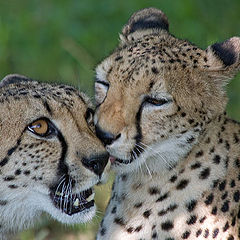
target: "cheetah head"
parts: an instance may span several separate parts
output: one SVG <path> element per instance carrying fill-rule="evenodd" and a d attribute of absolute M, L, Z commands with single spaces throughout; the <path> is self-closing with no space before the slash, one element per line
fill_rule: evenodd
<path fill-rule="evenodd" d="M 0 84 L 0 166 L 0 212 L 1 216 L 0 225 L 5 226 L 16 226 L 20 229 L 30 224 L 32 218 L 37 216 L 43 212 L 47 212 L 54 218 L 61 222 L 69 224 L 85 222 L 91 219 L 95 213 L 93 186 L 103 179 L 105 175 L 104 169 L 108 160 L 108 154 L 102 144 L 95 135 L 93 126 L 91 104 L 88 98 L 83 94 L 71 87 L 63 85 L 54 85 L 39 83 L 18 75 L 9 75 Z"/>
<path fill-rule="evenodd" d="M 148 8 L 135 13 L 123 28 L 119 47 L 108 57 L 99 64 L 96 69 L 95 94 L 97 108 L 94 120 L 97 134 L 104 144 L 111 156 L 112 167 L 118 171 L 130 171 L 144 165 L 151 171 L 160 171 L 167 168 L 171 168 L 187 155 L 193 146 L 197 143 L 207 127 L 219 114 L 223 114 L 227 100 L 225 94 L 224 87 L 229 79 L 237 73 L 240 67 L 239 57 L 240 49 L 240 37 L 234 37 L 222 43 L 213 44 L 204 50 L 185 40 L 176 39 L 168 30 L 169 23 L 164 13 L 158 9 Z"/>

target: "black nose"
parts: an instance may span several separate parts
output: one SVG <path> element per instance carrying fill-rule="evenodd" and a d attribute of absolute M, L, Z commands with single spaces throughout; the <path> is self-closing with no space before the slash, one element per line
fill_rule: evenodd
<path fill-rule="evenodd" d="M 96 132 L 96 134 L 98 138 L 102 141 L 105 146 L 108 145 L 112 144 L 112 142 L 116 140 L 116 139 L 120 137 L 120 134 L 119 134 L 116 136 L 109 132 L 106 132 L 101 129 L 98 125 L 95 126 Z"/>
<path fill-rule="evenodd" d="M 92 171 L 96 174 L 100 176 L 101 176 L 104 170 L 104 169 L 108 162 L 109 156 L 109 154 L 107 153 L 103 153 L 105 154 L 91 156 L 90 158 L 82 158 L 82 162 L 85 167 Z"/>

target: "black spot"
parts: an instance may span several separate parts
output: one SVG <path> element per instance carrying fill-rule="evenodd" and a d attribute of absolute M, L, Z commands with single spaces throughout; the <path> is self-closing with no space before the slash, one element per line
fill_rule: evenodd
<path fill-rule="evenodd" d="M 140 232 L 142 228 L 142 225 L 139 226 L 135 228 L 135 232 Z"/>
<path fill-rule="evenodd" d="M 128 233 L 132 233 L 134 229 L 131 227 L 130 226 L 127 230 Z"/>
<path fill-rule="evenodd" d="M 186 239 L 190 236 L 191 232 L 190 231 L 186 231 L 182 234 L 181 238 L 182 236 L 182 239 Z"/>
<path fill-rule="evenodd" d="M 209 230 L 207 229 L 205 229 L 204 236 L 203 234 L 204 238 L 208 238 L 209 234 Z"/>
<path fill-rule="evenodd" d="M 200 172 L 199 179 L 203 179 L 201 180 L 207 179 L 210 173 L 210 168 L 206 168 Z"/>
<path fill-rule="evenodd" d="M 222 213 L 223 212 L 227 212 L 229 209 L 229 201 L 227 201 L 229 200 L 225 201 L 221 208 Z"/>
<path fill-rule="evenodd" d="M 168 193 L 164 193 L 166 194 L 160 196 L 156 201 L 156 202 L 160 202 L 166 199 L 167 197 L 168 199 Z"/>
<path fill-rule="evenodd" d="M 198 218 L 194 215 L 193 215 L 185 222 L 189 225 L 191 225 L 196 223 L 197 219 Z"/>
<path fill-rule="evenodd" d="M 46 109 L 50 115 L 52 115 L 52 111 L 47 101 L 45 101 L 47 100 L 43 101 L 43 104 Z"/>
<path fill-rule="evenodd" d="M 127 175 L 124 174 L 122 175 L 121 176 L 122 181 L 126 181 L 127 179 Z"/>
<path fill-rule="evenodd" d="M 153 240 L 154 239 L 157 238 L 157 233 L 155 231 L 152 235 Z"/>
<path fill-rule="evenodd" d="M 221 197 L 222 200 L 226 199 L 228 195 L 228 192 L 225 192 Z"/>
<path fill-rule="evenodd" d="M 6 176 L 5 178 L 4 176 L 4 181 L 11 181 L 15 179 L 15 176 Z"/>
<path fill-rule="evenodd" d="M 100 231 L 101 236 L 104 236 L 106 232 L 106 228 L 102 228 Z"/>
<path fill-rule="evenodd" d="M 213 161 L 215 164 L 219 164 L 220 163 L 220 159 L 221 159 L 219 155 L 215 155 L 213 159 Z"/>
<path fill-rule="evenodd" d="M 201 163 L 199 162 L 197 162 L 193 164 L 192 163 L 191 168 L 193 170 L 201 167 Z"/>
<path fill-rule="evenodd" d="M 170 182 L 174 183 L 177 179 L 177 177 L 178 176 L 174 175 L 170 178 Z"/>
<path fill-rule="evenodd" d="M 122 59 L 124 57 L 120 56 L 117 56 L 115 59 L 115 61 L 118 61 Z"/>
<path fill-rule="evenodd" d="M 197 152 L 195 156 L 197 158 L 203 156 L 203 151 L 201 150 Z"/>
<path fill-rule="evenodd" d="M 207 205 L 210 205 L 213 201 L 214 197 L 215 196 L 211 193 L 212 194 L 208 195 L 205 201 L 206 206 Z"/>
<path fill-rule="evenodd" d="M 8 187 L 12 189 L 14 189 L 18 188 L 18 186 L 13 184 L 14 185 L 9 185 Z"/>
<path fill-rule="evenodd" d="M 114 221 L 115 223 L 121 226 L 124 226 L 125 225 L 123 219 L 121 218 L 115 218 Z"/>
<path fill-rule="evenodd" d="M 7 202 L 6 200 L 0 200 L 0 206 L 4 206 L 8 203 Z"/>
<path fill-rule="evenodd" d="M 217 207 L 215 206 L 212 208 L 212 212 L 210 212 L 214 215 L 218 214 L 217 213 Z"/>
<path fill-rule="evenodd" d="M 146 210 L 143 214 L 144 219 L 145 218 L 149 218 L 149 217 L 151 214 L 151 210 Z"/>
<path fill-rule="evenodd" d="M 115 205 L 112 209 L 111 213 L 114 214 L 116 213 L 117 207 Z"/>
<path fill-rule="evenodd" d="M 201 223 L 202 223 L 207 219 L 205 215 L 204 217 L 203 217 L 198 221 Z"/>
<path fill-rule="evenodd" d="M 227 221 L 223 228 L 223 232 L 225 232 L 229 229 L 229 225 L 228 221 Z"/>
<path fill-rule="evenodd" d="M 201 235 L 202 231 L 203 230 L 199 229 L 198 230 L 196 233 L 196 237 L 199 237 Z"/>
<path fill-rule="evenodd" d="M 167 222 L 163 222 L 161 225 L 162 230 L 167 231 L 171 230 L 173 227 L 174 227 L 172 222 L 170 221 L 165 221 Z"/>
<path fill-rule="evenodd" d="M 226 184 L 226 180 L 222 181 L 219 185 L 219 190 L 222 191 L 225 189 Z"/>
<path fill-rule="evenodd" d="M 182 190 L 183 189 L 188 185 L 189 181 L 190 180 L 184 179 L 182 180 L 177 184 L 176 189 L 178 190 Z"/>
<path fill-rule="evenodd" d="M 150 195 L 153 195 L 161 193 L 160 192 L 160 190 L 156 187 L 151 187 L 150 189 L 149 187 L 149 191 Z"/>
<path fill-rule="evenodd" d="M 158 74 L 159 72 L 157 68 L 156 67 L 152 67 L 151 69 L 154 74 Z"/>
<path fill-rule="evenodd" d="M 212 234 L 212 238 L 216 238 L 219 232 L 219 229 L 217 228 L 215 229 L 214 229 Z"/>
<path fill-rule="evenodd" d="M 23 173 L 25 174 L 23 175 L 27 175 L 26 176 L 30 174 L 30 171 L 29 170 L 25 170 Z"/>
<path fill-rule="evenodd" d="M 142 201 L 141 203 L 138 203 L 134 205 L 135 208 L 139 208 L 143 205 Z"/>
<path fill-rule="evenodd" d="M 238 189 L 237 191 L 234 192 L 233 198 L 235 202 L 239 202 L 240 197 L 240 193 Z"/>
<path fill-rule="evenodd" d="M 9 159 L 6 157 L 0 162 L 0 167 L 2 167 L 7 164 Z"/>
<path fill-rule="evenodd" d="M 15 175 L 20 175 L 21 173 L 21 169 L 17 169 L 15 172 Z"/>
<path fill-rule="evenodd" d="M 235 180 L 233 179 L 230 184 L 231 188 L 235 187 L 236 185 Z"/>
<path fill-rule="evenodd" d="M 182 117 L 185 117 L 186 115 L 185 111 L 184 113 L 183 111 L 181 114 Z"/>
<path fill-rule="evenodd" d="M 186 207 L 189 212 L 192 212 L 195 208 L 197 204 L 197 201 L 196 200 L 192 200 L 186 204 Z"/>

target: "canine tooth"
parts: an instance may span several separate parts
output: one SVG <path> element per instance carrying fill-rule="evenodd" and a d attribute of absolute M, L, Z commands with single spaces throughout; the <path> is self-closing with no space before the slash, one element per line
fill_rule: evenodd
<path fill-rule="evenodd" d="M 79 205 L 79 199 L 77 197 L 76 200 L 74 202 L 73 206 L 78 207 Z"/>
<path fill-rule="evenodd" d="M 93 200 L 95 195 L 95 193 L 93 193 L 87 198 L 85 199 L 89 202 Z"/>

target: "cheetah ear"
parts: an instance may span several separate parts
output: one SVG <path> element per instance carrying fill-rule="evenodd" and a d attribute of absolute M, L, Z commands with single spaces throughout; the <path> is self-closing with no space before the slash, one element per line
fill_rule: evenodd
<path fill-rule="evenodd" d="M 3 87 L 4 87 L 10 84 L 16 83 L 23 82 L 31 81 L 32 80 L 22 75 L 16 74 L 8 74 L 10 75 L 5 76 L 1 82 L 0 83 L 0 88 Z"/>
<path fill-rule="evenodd" d="M 233 37 L 221 43 L 216 43 L 208 47 L 206 51 L 207 53 L 207 59 L 209 67 L 210 72 L 211 72 L 215 75 L 221 74 L 225 79 L 228 78 L 228 79 L 234 76 L 240 69 L 240 37 Z"/>
<path fill-rule="evenodd" d="M 169 27 L 168 19 L 166 15 L 160 10 L 155 8 L 146 8 L 141 10 L 134 13 L 130 18 L 127 24 L 123 27 L 122 32 L 121 36 L 120 34 L 120 39 L 124 42 L 131 40 L 133 40 L 128 36 L 130 35 L 135 39 L 141 37 L 135 37 L 131 35 L 136 32 L 147 31 L 150 33 L 155 32 L 160 30 L 164 30 L 168 31 Z"/>

